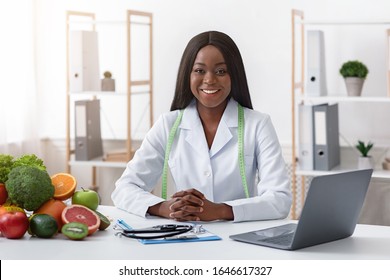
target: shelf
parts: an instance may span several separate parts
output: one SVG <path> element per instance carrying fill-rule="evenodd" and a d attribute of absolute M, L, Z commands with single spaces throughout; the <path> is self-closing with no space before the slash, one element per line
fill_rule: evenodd
<path fill-rule="evenodd" d="M 308 54 L 305 50 L 307 39 L 305 35 L 309 29 L 324 29 L 324 32 L 331 31 L 337 31 L 336 43 L 339 38 L 345 38 L 338 32 L 346 32 L 348 28 L 354 28 L 353 32 L 363 30 L 365 27 L 383 30 L 383 44 L 387 44 L 387 55 L 383 54 L 383 60 L 385 61 L 389 54 L 390 22 L 389 18 L 373 20 L 369 18 L 361 19 L 350 19 L 310 20 L 304 19 L 304 11 L 292 9 L 292 23 L 291 27 L 292 43 L 292 77 L 291 90 L 292 112 L 292 188 L 293 195 L 292 204 L 292 217 L 297 218 L 296 212 L 298 203 L 298 181 L 295 176 L 309 176 L 313 177 L 357 170 L 357 166 L 356 162 L 343 162 L 337 167 L 329 171 L 309 170 L 299 170 L 299 164 L 298 149 L 300 133 L 296 126 L 299 125 L 297 105 L 301 103 L 313 104 L 330 103 L 347 103 L 351 104 L 353 108 L 359 109 L 360 104 L 374 107 L 390 104 L 390 94 L 385 92 L 377 92 L 382 96 L 348 96 L 344 91 L 332 92 L 328 96 L 315 97 L 305 95 L 305 76 L 307 63 L 305 58 Z M 373 179 L 386 181 L 388 183 L 390 179 L 390 170 L 383 170 L 381 165 L 376 165 L 372 177 Z M 307 184 L 302 181 L 300 185 L 300 202 L 304 203 Z M 387 68 L 384 74 L 387 78 L 387 88 L 389 91 L 390 85 L 390 80 L 389 63 L 387 63 Z M 384 139 L 384 149 L 388 150 L 388 139 Z M 368 129 L 363 131 L 364 135 L 372 134 L 372 130 Z M 346 139 L 342 139 L 351 147 Z M 380 134 L 380 137 L 387 137 Z M 383 127 L 385 130 L 385 123 Z M 338 52 L 337 55 L 342 53 Z"/>
<path fill-rule="evenodd" d="M 311 20 L 298 20 L 297 19 L 296 24 L 309 25 L 390 25 L 390 21 L 388 20 L 378 20 L 372 21 L 374 20 L 361 21 L 357 20 L 341 21 L 318 20 L 315 21 Z"/>
<path fill-rule="evenodd" d="M 153 51 L 153 17 L 152 13 L 130 10 L 126 10 L 126 20 L 96 20 L 94 13 L 83 12 L 79 11 L 67 11 L 66 18 L 66 111 L 66 172 L 71 173 L 71 167 L 92 167 L 92 186 L 96 186 L 96 167 L 121 168 L 125 168 L 129 158 L 134 154 L 132 139 L 132 120 L 133 114 L 139 114 L 131 110 L 136 106 L 137 98 L 133 104 L 131 99 L 136 95 L 141 95 L 145 94 L 149 95 L 149 100 L 148 104 L 150 128 L 153 123 Z M 121 42 L 125 44 L 126 50 L 121 56 L 121 63 L 124 67 L 122 70 L 125 77 L 120 83 L 120 87 L 115 91 L 87 91 L 71 92 L 71 83 L 74 76 L 74 69 L 70 62 L 72 57 L 70 50 L 77 50 L 78 54 L 82 53 L 84 45 L 78 46 L 71 46 L 71 31 L 78 30 L 85 30 L 84 23 L 91 26 L 87 30 L 95 31 L 98 24 L 116 25 L 108 28 L 122 26 L 126 28 L 125 32 L 121 33 L 124 38 Z M 75 106 L 73 101 L 80 98 L 89 99 L 101 99 L 105 101 L 110 99 L 119 98 L 127 110 L 123 116 L 122 122 L 126 123 L 126 138 L 122 146 L 119 148 L 125 150 L 125 155 L 120 157 L 110 157 L 111 161 L 104 161 L 102 156 L 98 158 L 87 161 L 76 161 L 74 156 L 75 152 L 71 150 L 71 142 L 76 141 L 71 136 L 71 130 L 75 129 L 75 135 L 77 132 L 75 122 L 71 123 L 72 118 L 75 118 Z M 139 47 L 132 47 L 133 43 L 139 39 L 147 40 L 140 51 L 147 52 L 149 56 L 148 60 L 149 72 L 146 79 L 140 80 L 133 80 L 131 75 L 132 71 L 137 65 L 130 63 L 136 54 L 134 53 L 133 48 L 139 52 Z M 146 28 L 141 28 L 142 35 L 137 32 L 129 32 L 134 28 L 134 24 L 146 25 Z M 91 88 L 83 84 L 79 87 L 74 88 L 76 89 Z M 85 67 L 84 60 L 81 67 Z M 82 71 L 82 68 L 76 70 Z M 103 27 L 102 31 L 106 31 Z"/>
<path fill-rule="evenodd" d="M 67 21 L 68 26 L 69 25 L 76 24 L 78 25 L 81 24 L 100 25 L 126 25 L 127 23 L 127 21 L 114 20 L 100 20 L 98 21 L 94 20 L 82 21 L 71 20 Z M 130 21 L 131 24 L 145 25 L 149 25 L 152 23 L 147 22 L 135 21 Z"/>
<path fill-rule="evenodd" d="M 390 97 L 369 97 L 361 96 L 357 97 L 353 96 L 328 96 L 316 97 L 304 96 L 298 95 L 297 98 L 298 101 L 311 102 L 315 103 L 326 102 L 360 102 L 364 103 L 369 102 L 375 103 L 373 102 L 384 103 L 390 103 Z"/>
<path fill-rule="evenodd" d="M 106 91 L 85 91 L 81 92 L 69 92 L 69 95 L 82 95 L 107 96 L 126 96 L 127 94 L 126 92 L 122 92 Z M 144 94 L 148 94 L 151 92 L 149 91 L 140 91 L 136 92 L 132 91 L 131 94 L 132 95 Z"/>
<path fill-rule="evenodd" d="M 97 167 L 106 167 L 121 168 L 125 168 L 127 164 L 127 162 L 120 162 L 104 161 L 100 159 L 95 159 L 97 160 L 84 161 L 80 161 L 72 160 L 67 163 L 71 166 L 78 166 Z"/>

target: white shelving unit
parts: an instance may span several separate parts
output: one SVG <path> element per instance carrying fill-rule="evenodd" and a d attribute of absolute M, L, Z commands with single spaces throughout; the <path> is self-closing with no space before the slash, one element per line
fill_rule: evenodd
<path fill-rule="evenodd" d="M 66 135 L 66 172 L 71 173 L 71 167 L 76 168 L 82 166 L 92 167 L 92 187 L 97 189 L 96 175 L 97 167 L 125 168 L 127 161 L 131 159 L 135 151 L 132 135 L 132 117 L 131 113 L 132 103 L 132 96 L 148 94 L 150 128 L 153 123 L 153 58 L 152 54 L 153 44 L 153 17 L 151 13 L 130 10 L 126 10 L 126 20 L 120 21 L 106 21 L 96 20 L 94 13 L 74 11 L 67 11 L 66 18 L 66 47 L 67 51 L 66 56 Z M 70 92 L 70 84 L 69 75 L 70 71 L 69 60 L 69 35 L 71 30 L 83 30 L 80 26 L 88 25 L 89 30 L 96 30 L 97 25 L 104 25 L 105 28 L 125 27 L 126 32 L 124 34 L 126 47 L 123 56 L 126 84 L 121 87 L 126 90 L 113 92 L 104 91 L 90 92 L 92 91 L 78 92 Z M 71 118 L 74 114 L 72 107 L 73 102 L 81 96 L 85 99 L 116 98 L 122 98 L 124 106 L 126 107 L 126 113 L 120 121 L 126 126 L 125 146 L 122 148 L 125 152 L 125 157 L 120 161 L 105 161 L 101 158 L 97 158 L 89 161 L 76 161 L 74 158 L 75 151 L 71 148 L 71 129 L 73 129 L 71 122 Z M 135 71 L 131 62 L 134 57 L 132 46 L 132 41 L 137 39 L 132 37 L 132 26 L 139 25 L 147 27 L 149 41 L 147 50 L 149 58 L 148 64 L 149 70 L 147 79 L 133 79 Z M 74 28 L 75 25 L 80 29 Z"/>
<path fill-rule="evenodd" d="M 297 136 L 296 119 L 297 113 L 296 108 L 297 104 L 339 103 L 362 104 L 366 104 L 369 106 L 374 106 L 378 104 L 390 104 L 390 78 L 389 63 L 387 63 L 387 93 L 384 93 L 380 96 L 370 96 L 352 97 L 339 93 L 331 93 L 327 96 L 321 97 L 309 97 L 305 95 L 305 37 L 306 27 L 311 25 L 326 26 L 351 25 L 364 26 L 372 26 L 374 25 L 383 26 L 384 32 L 390 28 L 390 21 L 386 20 L 364 21 L 306 21 L 304 18 L 304 11 L 292 10 L 292 90 L 291 94 L 292 100 L 292 182 L 293 202 L 291 215 L 293 219 L 297 219 L 297 195 L 298 191 L 297 186 L 297 176 L 302 176 L 301 180 L 301 206 L 305 199 L 305 176 L 318 176 L 337 173 L 350 170 L 356 169 L 356 166 L 343 162 L 337 167 L 330 171 L 306 170 L 300 170 L 297 161 Z M 378 169 L 374 171 L 372 177 L 378 179 L 382 179 L 386 180 L 390 179 L 390 171 Z M 387 44 L 387 59 L 389 62 L 389 43 Z M 387 31 L 387 41 L 389 42 L 390 34 L 390 31 Z M 300 73 L 296 70 L 300 64 Z M 300 32 L 300 36 L 296 35 Z"/>

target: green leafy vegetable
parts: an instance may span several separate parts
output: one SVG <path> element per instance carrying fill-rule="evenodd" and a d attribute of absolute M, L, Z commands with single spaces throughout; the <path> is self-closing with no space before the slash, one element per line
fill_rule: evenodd
<path fill-rule="evenodd" d="M 4 183 L 7 181 L 9 172 L 10 172 L 13 166 L 13 157 L 9 155 L 4 154 L 0 154 L 0 183 Z"/>
<path fill-rule="evenodd" d="M 34 154 L 27 154 L 20 157 L 14 161 L 13 168 L 20 166 L 32 166 L 36 167 L 41 170 L 46 170 L 46 166 L 44 165 L 43 160 L 39 158 Z"/>

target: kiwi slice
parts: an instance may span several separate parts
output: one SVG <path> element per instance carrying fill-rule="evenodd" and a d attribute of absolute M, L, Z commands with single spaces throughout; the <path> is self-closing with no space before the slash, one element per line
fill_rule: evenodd
<path fill-rule="evenodd" d="M 73 222 L 63 225 L 63 226 L 61 230 L 62 233 L 70 239 L 75 240 L 80 240 L 87 236 L 88 234 L 88 229 L 87 225 L 77 222 Z"/>
<path fill-rule="evenodd" d="M 99 230 L 104 230 L 109 226 L 111 222 L 110 221 L 106 216 L 99 212 L 95 210 L 95 213 L 99 216 L 100 220 L 100 223 Z"/>

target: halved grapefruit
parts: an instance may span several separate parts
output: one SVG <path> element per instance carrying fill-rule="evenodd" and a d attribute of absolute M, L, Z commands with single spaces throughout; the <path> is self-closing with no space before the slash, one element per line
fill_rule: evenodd
<path fill-rule="evenodd" d="M 76 205 L 70 205 L 64 208 L 63 212 L 62 213 L 62 221 L 66 224 L 72 222 L 77 222 L 85 224 L 88 228 L 88 235 L 92 235 L 99 228 L 100 224 L 100 219 L 98 215 L 92 210 L 84 206 L 74 204 Z"/>

